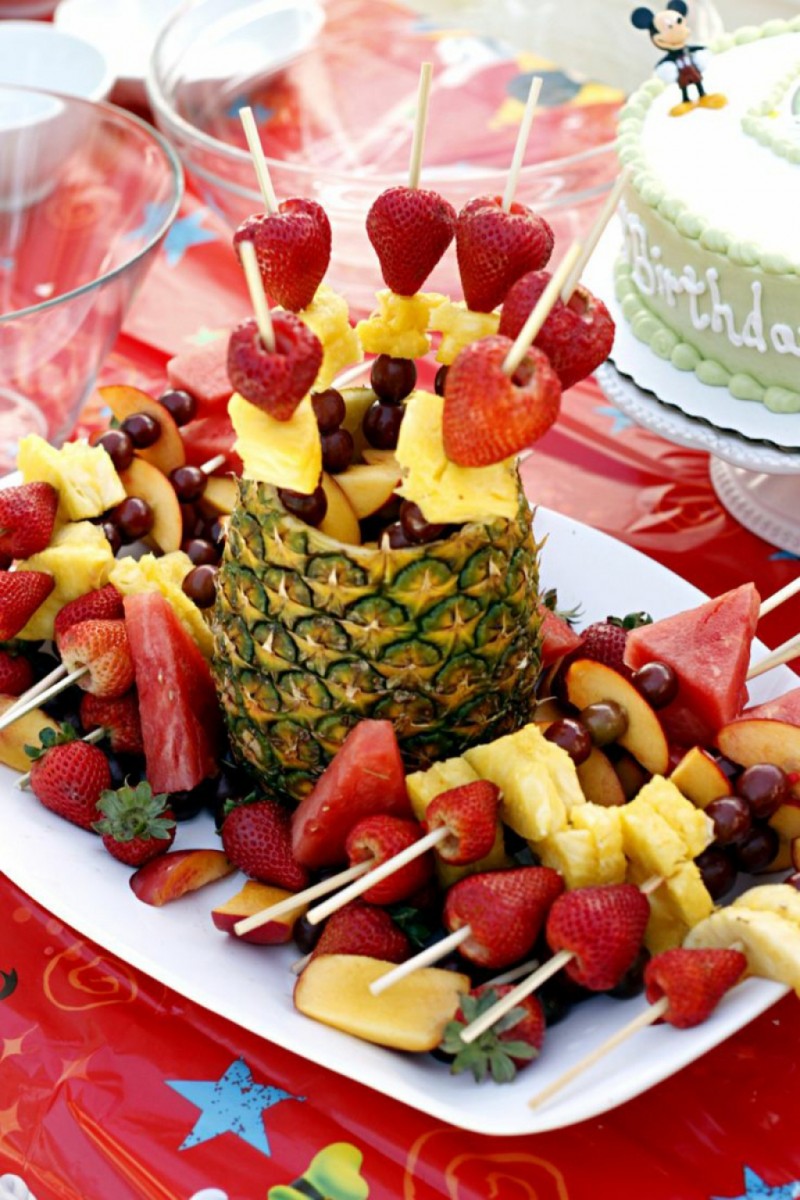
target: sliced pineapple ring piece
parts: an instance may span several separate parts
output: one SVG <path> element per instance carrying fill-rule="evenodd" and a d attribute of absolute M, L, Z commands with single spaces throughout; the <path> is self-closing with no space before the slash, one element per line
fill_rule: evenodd
<path fill-rule="evenodd" d="M 102 446 L 89 446 L 87 442 L 68 442 L 57 449 L 35 433 L 22 438 L 19 444 L 17 463 L 24 482 L 41 481 L 50 483 L 59 493 L 58 519 L 62 521 L 78 521 L 99 516 L 126 498 L 125 489 L 110 457 Z"/>
<path fill-rule="evenodd" d="M 465 346 L 477 340 L 496 334 L 499 326 L 500 314 L 496 312 L 483 313 L 468 309 L 465 302 L 446 299 L 432 311 L 429 329 L 443 334 L 435 357 L 437 361 L 449 366 Z"/>
<path fill-rule="evenodd" d="M 109 581 L 124 595 L 159 591 L 170 604 L 177 618 L 197 643 L 205 656 L 210 658 L 213 650 L 213 637 L 200 609 L 182 590 L 183 579 L 193 568 L 192 560 L 182 551 L 178 550 L 158 557 L 147 553 L 137 560 L 127 555 L 116 562 L 109 576 Z"/>
<path fill-rule="evenodd" d="M 17 636 L 24 640 L 40 640 L 53 638 L 54 617 L 64 605 L 89 591 L 98 589 L 108 582 L 115 560 L 110 546 L 101 528 L 87 521 L 66 524 L 55 531 L 48 548 L 19 564 L 19 569 L 42 571 L 53 575 L 55 582 L 54 589 Z"/>
<path fill-rule="evenodd" d="M 768 884 L 750 888 L 733 901 L 734 907 L 757 911 L 772 911 L 800 928 L 800 893 L 791 884 Z"/>
<path fill-rule="evenodd" d="M 322 466 L 322 452 L 320 435 L 310 398 L 304 398 L 288 421 L 278 421 L 246 400 L 238 393 L 234 393 L 229 403 L 228 410 L 237 438 L 234 448 L 243 461 L 243 478 L 269 483 L 305 494 L 314 492 L 319 482 Z"/>
<path fill-rule="evenodd" d="M 310 305 L 300 311 L 299 316 L 318 338 L 323 346 L 323 360 L 311 390 L 316 391 L 325 390 L 342 370 L 363 360 L 363 350 L 358 335 L 350 323 L 347 300 L 323 282 L 318 288 Z"/>
<path fill-rule="evenodd" d="M 436 293 L 418 293 L 412 297 L 401 296 L 385 288 L 375 294 L 379 307 L 370 316 L 356 325 L 356 332 L 365 351 L 372 354 L 414 359 L 424 357 L 430 349 L 430 339 L 426 333 L 433 310 L 446 299 L 443 295 Z"/>
<path fill-rule="evenodd" d="M 757 911 L 732 905 L 716 912 L 695 926 L 686 937 L 684 945 L 688 947 L 728 947 L 736 943 L 742 943 L 748 962 L 749 973 L 779 982 L 793 989 L 800 995 L 800 928 L 791 921 L 771 911 Z"/>
<path fill-rule="evenodd" d="M 519 504 L 516 459 L 509 459 L 488 467 L 474 468 L 458 466 L 448 459 L 444 451 L 442 428 L 443 397 L 422 391 L 414 391 L 407 401 L 396 452 L 404 477 L 398 494 L 418 505 L 429 523 L 460 524 L 472 521 L 485 521 L 498 516 L 510 520 L 516 519 Z"/>

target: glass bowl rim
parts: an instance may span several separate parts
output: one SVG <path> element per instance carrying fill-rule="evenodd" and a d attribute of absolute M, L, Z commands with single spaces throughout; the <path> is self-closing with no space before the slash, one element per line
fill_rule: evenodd
<path fill-rule="evenodd" d="M 130 125 L 151 140 L 161 152 L 169 170 L 172 194 L 168 209 L 155 230 L 140 249 L 116 266 L 86 283 L 55 296 L 9 313 L 0 313 L 0 325 L 55 307 L 98 288 L 122 274 L 152 251 L 167 233 L 178 214 L 185 192 L 185 178 L 181 160 L 173 146 L 155 127 L 136 115 L 106 101 L 94 101 L 64 93 L 31 86 L 2 84 L 2 90 L 42 95 L 62 101 L 69 105 L 100 112 L 121 126 Z"/>
<path fill-rule="evenodd" d="M 192 16 L 203 7 L 214 4 L 218 0 L 195 0 L 195 3 L 183 4 L 161 27 L 154 43 L 145 79 L 148 96 L 154 116 L 160 116 L 170 131 L 179 131 L 187 140 L 232 162 L 241 165 L 251 162 L 250 151 L 221 141 L 205 132 L 179 114 L 166 92 L 161 76 L 167 69 L 158 70 L 163 49 L 163 44 L 185 17 Z M 616 149 L 617 135 L 610 139 L 572 154 L 545 160 L 521 167 L 519 181 L 544 175 L 556 169 L 564 170 Z M 352 176 L 343 169 L 320 168 L 312 164 L 297 163 L 264 155 L 269 169 L 288 170 L 314 182 L 339 182 Z M 474 183 L 486 189 L 502 192 L 508 173 L 508 165 L 475 173 Z M 381 172 L 364 177 L 364 182 L 374 183 L 379 191 L 405 181 L 399 172 Z M 421 185 L 446 190 L 449 179 L 423 166 Z M 254 177 L 254 187 L 252 191 L 222 180 L 230 190 L 256 196 L 260 196 Z"/>

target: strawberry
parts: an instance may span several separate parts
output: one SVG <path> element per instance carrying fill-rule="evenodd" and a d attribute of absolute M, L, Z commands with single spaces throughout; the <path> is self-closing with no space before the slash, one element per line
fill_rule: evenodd
<path fill-rule="evenodd" d="M 663 1019 L 677 1028 L 690 1028 L 703 1022 L 713 1011 L 724 994 L 739 981 L 747 968 L 747 959 L 742 952 L 732 949 L 699 948 L 693 949 L 678 947 L 655 955 L 646 966 L 644 976 L 647 999 L 652 1005 L 666 995 L 669 1005 Z"/>
<path fill-rule="evenodd" d="M 88 672 L 76 681 L 82 689 L 102 697 L 118 697 L 123 695 L 134 685 L 134 666 L 124 620 L 103 620 L 91 619 L 70 625 L 57 642 L 63 663 L 70 673 L 85 667 Z"/>
<path fill-rule="evenodd" d="M 607 359 L 613 345 L 615 329 L 614 322 L 603 302 L 579 284 L 566 304 L 558 298 L 533 343 L 548 356 L 564 391 L 591 374 Z M 509 291 L 503 304 L 498 332 L 515 340 L 551 277 L 547 272 L 533 271 L 519 279 Z"/>
<path fill-rule="evenodd" d="M 436 851 L 445 862 L 455 865 L 469 864 L 487 855 L 493 847 L 497 833 L 497 815 L 500 798 L 499 788 L 487 781 L 478 780 L 458 786 L 441 793 L 430 802 L 425 813 L 425 825 L 428 831 L 442 827 L 447 827 L 448 836 L 436 846 Z"/>
<path fill-rule="evenodd" d="M 554 243 L 553 233 L 547 222 L 525 205 L 513 201 L 508 212 L 503 211 L 501 196 L 481 196 L 473 199 L 459 212 L 455 233 L 458 266 L 464 295 L 468 308 L 474 311 L 489 312 L 504 301 L 509 290 L 516 281 L 527 272 L 541 270 L 549 261 Z"/>
<path fill-rule="evenodd" d="M 523 867 L 476 874 L 463 878 L 451 887 L 446 896 L 443 917 L 450 933 L 468 924 L 471 930 L 470 937 L 459 946 L 459 954 L 481 966 L 497 969 L 505 967 L 523 958 L 534 944 L 550 907 L 564 889 L 563 879 L 555 870 L 545 867 Z"/>
<path fill-rule="evenodd" d="M 261 338 L 255 319 L 248 319 L 240 323 L 231 333 L 228 350 L 228 370 L 232 387 L 253 404 L 278 420 L 288 420 L 313 384 L 322 361 L 322 345 L 314 333 L 294 313 L 276 311 L 271 314 L 276 349 L 268 352 Z"/>
<path fill-rule="evenodd" d="M 356 900 L 338 910 L 327 920 L 312 953 L 313 957 L 323 954 L 342 954 L 359 955 L 376 958 L 389 962 L 398 963 L 409 957 L 411 947 L 407 937 L 383 908 Z"/>
<path fill-rule="evenodd" d="M 57 614 L 54 621 L 54 634 L 57 641 L 69 626 L 91 619 L 108 620 L 121 619 L 124 615 L 123 597 L 112 584 L 106 584 L 104 587 L 87 592 L 64 605 Z"/>
<path fill-rule="evenodd" d="M 105 754 L 97 746 L 75 739 L 72 731 L 57 734 L 51 729 L 44 729 L 40 737 L 41 745 L 39 749 L 25 748 L 33 760 L 30 772 L 30 787 L 42 804 L 56 814 L 90 832 L 98 815 L 98 803 L 103 792 L 111 787 L 110 769 Z"/>
<path fill-rule="evenodd" d="M 287 810 L 273 799 L 240 802 L 232 807 L 224 819 L 221 832 L 223 847 L 227 858 L 253 879 L 293 891 L 298 891 L 308 886 L 308 872 L 297 863 L 292 854 L 290 816 Z"/>
<path fill-rule="evenodd" d="M 453 240 L 456 226 L 456 213 L 452 206 L 435 192 L 397 185 L 381 193 L 372 204 L 366 219 L 367 235 L 378 257 L 383 279 L 387 287 L 397 294 L 410 296 L 418 292 Z"/>
<path fill-rule="evenodd" d="M 535 348 L 530 349 L 512 377 L 501 369 L 513 342 L 495 334 L 464 347 L 450 366 L 446 377 L 443 413 L 443 433 L 445 453 L 450 460 L 461 466 L 484 466 L 499 462 L 529 446 L 544 435 L 557 418 L 560 407 L 560 384 L 545 355 Z"/>
<path fill-rule="evenodd" d="M 496 1083 L 509 1082 L 515 1078 L 518 1069 L 530 1063 L 537 1057 L 543 1043 L 545 1032 L 545 1014 L 537 996 L 527 996 L 472 1043 L 465 1043 L 461 1037 L 462 1030 L 481 1016 L 512 989 L 512 985 L 489 986 L 485 984 L 463 996 L 455 1017 L 445 1028 L 442 1041 L 439 1048 L 444 1054 L 453 1056 L 451 1073 L 456 1075 L 470 1069 L 476 1081 L 481 1083 L 490 1074 Z"/>
<path fill-rule="evenodd" d="M 623 618 L 608 615 L 605 620 L 592 623 L 582 633 L 582 643 L 573 657 L 587 658 L 605 664 L 630 680 L 633 672 L 624 661 L 624 655 L 628 631 L 652 621 L 648 614 L 640 612 L 628 614 Z"/>
<path fill-rule="evenodd" d="M 103 844 L 110 854 L 127 865 L 137 867 L 169 849 L 174 840 L 176 824 L 165 794 L 153 795 L 149 782 L 141 781 L 134 788 L 126 784 L 116 790 L 105 790 L 96 805 L 102 816 L 93 825 L 94 830 L 102 835 Z"/>
<path fill-rule="evenodd" d="M 634 884 L 623 883 L 578 888 L 562 895 L 555 901 L 547 917 L 546 928 L 547 941 L 553 951 L 567 950 L 575 956 L 565 966 L 566 973 L 576 982 L 594 991 L 609 990 L 616 985 L 629 968 L 639 951 L 650 913 L 649 901 Z"/>
<path fill-rule="evenodd" d="M 0 694 L 14 696 L 20 696 L 30 688 L 34 681 L 34 672 L 30 661 L 22 655 L 3 649 L 0 653 Z"/>
<path fill-rule="evenodd" d="M 2 570 L 0 574 L 0 642 L 7 641 L 15 637 L 23 628 L 33 614 L 50 594 L 55 586 L 55 581 L 52 575 L 38 571 L 12 571 Z"/>
<path fill-rule="evenodd" d="M 253 242 L 265 291 L 276 303 L 289 310 L 298 311 L 309 305 L 328 268 L 331 250 L 331 226 L 325 210 L 315 201 L 303 198 L 291 198 L 281 202 L 276 212 L 251 215 L 241 224 L 234 235 L 234 248 L 247 239 Z"/>
<path fill-rule="evenodd" d="M 126 754 L 144 754 L 140 716 L 137 697 L 133 691 L 128 691 L 125 695 L 117 697 L 105 697 L 86 692 L 81 699 L 79 712 L 81 727 L 85 733 L 99 727 L 104 728 L 109 739 L 111 748 L 115 753 Z"/>
<path fill-rule="evenodd" d="M 58 492 L 51 484 L 44 482 L 30 482 L 0 491 L 0 554 L 12 559 L 25 559 L 44 550 L 49 544 L 53 531 L 59 500 Z"/>
<path fill-rule="evenodd" d="M 345 848 L 351 866 L 369 860 L 376 867 L 420 840 L 422 829 L 416 821 L 385 814 L 373 814 L 362 819 L 353 826 L 346 839 Z M 413 859 L 362 894 L 369 904 L 391 904 L 409 897 L 426 883 L 433 871 L 433 859 L 430 852 Z"/>

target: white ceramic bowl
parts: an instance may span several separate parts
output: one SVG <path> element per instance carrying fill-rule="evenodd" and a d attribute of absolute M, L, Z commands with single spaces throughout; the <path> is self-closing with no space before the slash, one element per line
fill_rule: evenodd
<path fill-rule="evenodd" d="M 93 101 L 106 99 L 114 82 L 114 74 L 104 53 L 84 39 L 63 31 L 46 22 L 5 20 L 0 23 L 0 84 L 43 88 Z"/>

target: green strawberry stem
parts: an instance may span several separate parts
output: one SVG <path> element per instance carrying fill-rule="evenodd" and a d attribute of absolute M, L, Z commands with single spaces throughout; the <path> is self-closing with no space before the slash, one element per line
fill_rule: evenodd
<path fill-rule="evenodd" d="M 490 1028 L 523 999 L 534 992 L 539 986 L 556 973 L 575 956 L 572 951 L 562 950 L 557 953 L 496 1003 L 465 1028 L 461 1033 L 461 1040 L 468 1044 L 474 1041 Z"/>

